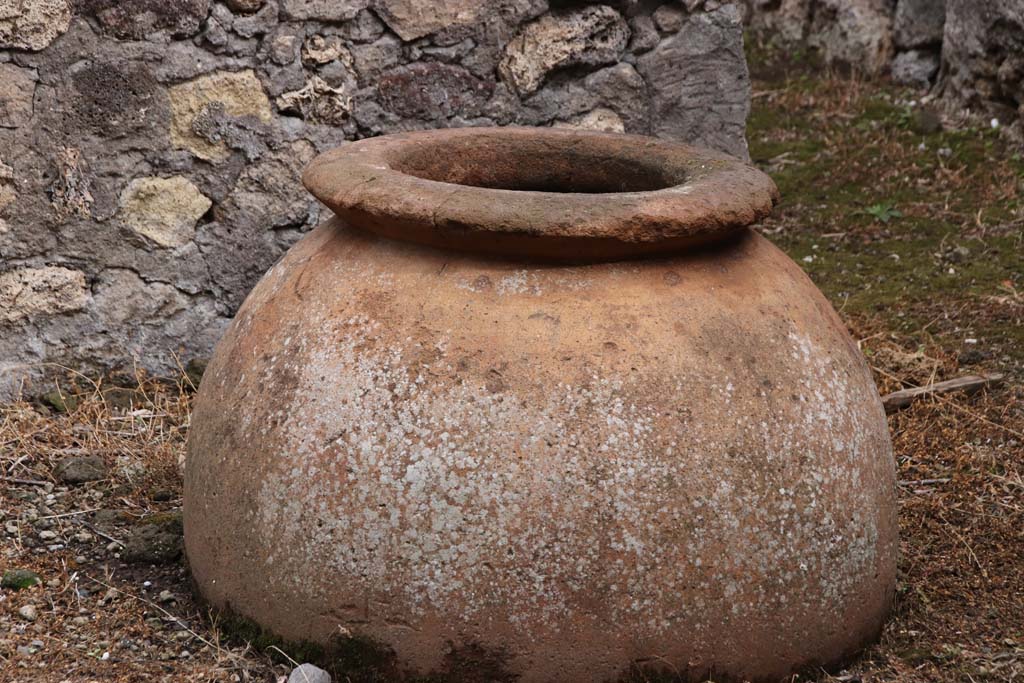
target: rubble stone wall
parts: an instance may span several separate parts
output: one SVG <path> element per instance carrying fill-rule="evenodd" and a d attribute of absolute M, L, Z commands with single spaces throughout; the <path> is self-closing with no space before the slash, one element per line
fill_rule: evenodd
<path fill-rule="evenodd" d="M 1024 141 L 1024 0 L 743 0 L 744 20 L 753 29 L 784 44 L 804 43 L 819 49 L 826 62 L 849 66 L 870 75 L 890 74 L 896 82 L 931 90 L 948 104 L 997 119 L 1018 142 Z"/>
<path fill-rule="evenodd" d="M 741 13 L 736 5 L 714 0 L 609 0 L 605 3 L 526 0 L 0 0 L 0 394 L 12 394 L 50 363 L 90 368 L 143 366 L 159 374 L 207 354 L 256 279 L 320 217 L 321 209 L 299 184 L 299 172 L 314 155 L 346 140 L 431 127 L 497 125 L 578 126 L 656 135 L 701 143 L 743 156 L 750 87 L 742 46 Z"/>
<path fill-rule="evenodd" d="M 1024 0 L 946 0 L 946 18 L 943 31 L 942 53 L 944 73 L 943 86 L 948 94 L 966 105 L 985 110 L 1004 123 L 1016 121 L 1019 140 L 1024 140 Z"/>

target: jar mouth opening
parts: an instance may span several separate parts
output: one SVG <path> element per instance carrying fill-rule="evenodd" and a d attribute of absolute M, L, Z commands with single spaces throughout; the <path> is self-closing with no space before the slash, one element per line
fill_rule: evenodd
<path fill-rule="evenodd" d="M 464 136 L 446 140 L 429 140 L 394 154 L 391 160 L 392 170 L 425 180 L 484 189 L 562 194 L 606 194 L 651 192 L 665 189 L 685 183 L 685 171 L 650 157 L 609 150 L 604 138 L 576 136 L 553 139 L 539 135 L 531 138 L 514 138 L 510 136 Z"/>
<path fill-rule="evenodd" d="M 390 135 L 348 143 L 315 158 L 302 175 L 305 186 L 348 225 L 389 237 L 443 248 L 573 261 L 616 258 L 667 252 L 724 239 L 767 215 L 779 196 L 772 180 L 749 164 L 719 152 L 649 137 L 567 129 L 509 127 L 448 129 Z"/>

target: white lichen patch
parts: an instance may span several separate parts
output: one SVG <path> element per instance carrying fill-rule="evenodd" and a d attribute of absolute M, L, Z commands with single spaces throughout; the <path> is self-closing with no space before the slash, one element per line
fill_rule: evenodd
<path fill-rule="evenodd" d="M 598 372 L 568 384 L 490 383 L 485 376 L 461 372 L 454 343 L 444 336 L 427 345 L 410 337 L 400 340 L 380 322 L 362 314 L 324 324 L 317 334 L 289 338 L 289 354 L 267 358 L 259 384 L 294 375 L 296 389 L 289 408 L 242 424 L 246 442 L 284 444 L 275 462 L 265 463 L 251 524 L 264 547 L 274 549 L 267 561 L 286 588 L 351 625 L 379 619 L 412 628 L 428 614 L 455 617 L 462 623 L 507 619 L 520 637 L 532 638 L 590 620 L 628 626 L 637 638 L 661 636 L 681 627 L 693 629 L 695 637 L 729 619 L 751 624 L 770 615 L 838 613 L 876 569 L 880 526 L 877 485 L 886 455 L 873 414 L 861 414 L 864 388 L 808 337 L 793 331 L 775 352 L 794 354 L 789 387 L 798 384 L 794 397 L 770 395 L 735 367 L 708 366 L 687 374 L 604 375 Z M 360 606 L 372 596 L 388 596 L 379 612 L 329 604 L 342 586 Z M 529 279 L 513 273 L 507 291 L 529 294 Z"/>
<path fill-rule="evenodd" d="M 585 273 L 585 269 L 570 269 L 529 270 L 525 269 L 512 270 L 496 278 L 486 275 L 459 275 L 455 282 L 456 287 L 463 290 L 478 293 L 493 291 L 500 296 L 521 295 L 539 297 L 552 290 L 565 291 L 580 291 L 590 288 L 593 283 L 586 277 L 581 277 L 581 270 Z M 545 292 L 545 286 L 549 291 Z"/>

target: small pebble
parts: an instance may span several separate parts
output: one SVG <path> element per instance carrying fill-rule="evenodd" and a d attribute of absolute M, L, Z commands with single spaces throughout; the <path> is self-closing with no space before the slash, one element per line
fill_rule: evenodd
<path fill-rule="evenodd" d="M 18 613 L 25 621 L 35 621 L 38 616 L 37 608 L 31 604 L 27 604 L 18 609 Z"/>
<path fill-rule="evenodd" d="M 331 677 L 325 670 L 308 663 L 304 663 L 294 669 L 288 677 L 287 683 L 332 683 Z"/>
<path fill-rule="evenodd" d="M 949 260 L 956 263 L 962 263 L 969 259 L 970 255 L 970 250 L 962 246 L 956 246 L 948 255 Z"/>
<path fill-rule="evenodd" d="M 0 585 L 5 589 L 20 590 L 33 586 L 42 582 L 41 578 L 37 573 L 24 569 L 10 569 L 4 572 Z"/>
<path fill-rule="evenodd" d="M 70 484 L 79 484 L 106 478 L 106 465 L 102 457 L 96 456 L 72 456 L 65 458 L 58 462 L 54 469 L 55 476 L 63 482 Z"/>

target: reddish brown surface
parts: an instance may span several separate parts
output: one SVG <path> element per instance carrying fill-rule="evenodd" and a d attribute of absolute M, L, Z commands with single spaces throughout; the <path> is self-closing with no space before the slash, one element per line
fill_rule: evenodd
<path fill-rule="evenodd" d="M 767 216 L 778 196 L 772 180 L 752 167 L 722 153 L 646 137 L 552 129 L 510 128 L 476 128 L 440 130 L 380 137 L 346 144 L 315 159 L 302 178 L 308 189 L 349 223 L 382 235 L 451 249 L 572 261 L 662 253 L 675 248 L 719 239 Z"/>
<path fill-rule="evenodd" d="M 885 419 L 868 368 L 832 309 L 795 264 L 762 238 L 741 228 L 771 201 L 725 217 L 689 209 L 733 236 L 720 245 L 639 261 L 561 266 L 437 250 L 368 234 L 336 219 L 315 230 L 270 271 L 244 304 L 206 372 L 193 416 L 185 485 L 186 548 L 198 584 L 206 599 L 257 620 L 287 638 L 325 641 L 343 631 L 392 651 L 401 668 L 423 674 L 458 670 L 459 652 L 526 681 L 615 679 L 637 665 L 702 676 L 780 679 L 797 667 L 844 658 L 875 637 L 893 599 L 896 533 L 893 460 Z M 618 196 L 562 194 L 567 226 L 574 208 Z M 649 239 L 608 218 L 602 240 Z M 536 194 L 491 190 L 504 198 L 511 216 L 520 197 L 530 206 Z M 438 223 L 411 220 L 388 232 L 410 229 L 417 240 Z M 477 235 L 506 231 L 498 219 L 470 231 Z M 366 191 L 365 183 L 340 194 L 336 205 Z M 375 215 L 363 198 L 353 221 Z M 659 192 L 623 194 L 645 204 Z"/>

